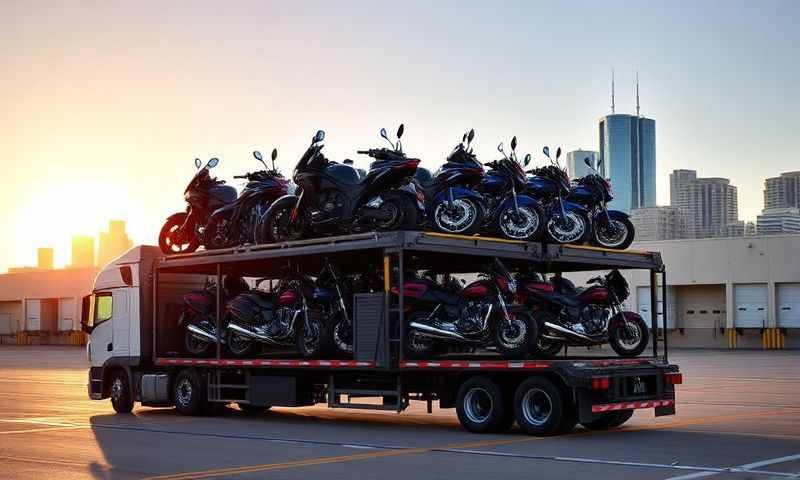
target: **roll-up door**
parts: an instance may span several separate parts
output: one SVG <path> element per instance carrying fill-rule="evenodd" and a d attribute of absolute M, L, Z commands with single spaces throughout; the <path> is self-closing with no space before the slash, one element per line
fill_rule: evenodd
<path fill-rule="evenodd" d="M 765 284 L 742 284 L 733 286 L 734 300 L 734 326 L 737 328 L 762 328 L 766 325 L 767 317 L 767 289 Z"/>
<path fill-rule="evenodd" d="M 25 330 L 30 331 L 37 331 L 41 329 L 41 299 L 27 299 L 25 302 Z"/>
<path fill-rule="evenodd" d="M 787 328 L 800 328 L 800 283 L 776 284 L 777 312 L 777 323 L 778 327 Z"/>
<path fill-rule="evenodd" d="M 75 302 L 75 298 L 59 298 L 58 315 L 58 331 L 70 331 L 74 329 Z"/>

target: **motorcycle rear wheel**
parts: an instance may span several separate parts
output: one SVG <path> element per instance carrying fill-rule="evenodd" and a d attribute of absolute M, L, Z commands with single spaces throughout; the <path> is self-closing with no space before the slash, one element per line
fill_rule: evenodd
<path fill-rule="evenodd" d="M 538 327 L 537 323 L 529 313 L 515 313 L 510 324 L 504 319 L 499 320 L 495 328 L 495 344 L 502 357 L 508 359 L 518 359 L 523 358 L 534 351 L 538 336 Z"/>
<path fill-rule="evenodd" d="M 236 246 L 235 243 L 229 240 L 227 231 L 221 231 L 223 228 L 223 222 L 228 223 L 226 218 L 216 217 L 207 223 L 204 233 L 205 245 L 207 249 L 221 249 Z"/>
<path fill-rule="evenodd" d="M 259 226 L 261 231 L 260 238 L 264 243 L 278 243 L 282 242 L 303 239 L 306 233 L 306 224 L 301 212 L 293 221 L 291 215 L 294 209 L 295 204 L 293 202 L 282 205 L 272 205 L 277 208 L 270 208 L 264 216 Z"/>
<path fill-rule="evenodd" d="M 436 355 L 440 349 L 440 342 L 436 339 L 426 336 L 420 332 L 407 326 L 413 322 L 423 322 L 429 317 L 431 312 L 425 311 L 419 311 L 409 314 L 406 320 L 406 336 L 404 344 L 404 351 L 406 358 L 413 359 L 428 359 Z"/>
<path fill-rule="evenodd" d="M 412 230 L 416 230 L 419 226 L 418 211 L 412 200 L 406 195 L 396 192 L 389 192 L 382 195 L 383 199 L 383 203 L 380 208 L 390 213 L 391 217 L 388 221 L 380 221 L 375 224 L 376 230 L 383 231 Z"/>
<path fill-rule="evenodd" d="M 188 214 L 184 212 L 172 215 L 168 218 L 166 223 L 163 225 L 159 234 L 159 246 L 162 252 L 167 255 L 194 252 L 199 248 L 200 244 L 199 240 L 193 232 L 189 232 L 189 238 L 177 238 L 178 231 L 185 222 Z"/>
<path fill-rule="evenodd" d="M 206 341 L 199 339 L 194 335 L 186 330 L 184 340 L 184 345 L 188 353 L 198 357 L 206 356 L 210 352 L 212 344 L 211 342 Z"/>
<path fill-rule="evenodd" d="M 252 339 L 239 334 L 230 330 L 226 331 L 226 342 L 228 349 L 233 356 L 241 358 L 247 357 L 252 355 L 255 348 L 256 342 Z"/>

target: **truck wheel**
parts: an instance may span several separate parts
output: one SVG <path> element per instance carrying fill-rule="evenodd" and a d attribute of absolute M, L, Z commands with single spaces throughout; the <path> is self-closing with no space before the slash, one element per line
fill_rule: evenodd
<path fill-rule="evenodd" d="M 509 427 L 508 418 L 505 412 L 506 408 L 506 402 L 501 389 L 495 382 L 486 377 L 479 376 L 468 379 L 459 388 L 456 401 L 457 415 L 462 426 L 467 430 L 473 433 L 493 433 Z"/>
<path fill-rule="evenodd" d="M 544 436 L 560 433 L 560 430 L 566 427 L 563 423 L 565 413 L 565 406 L 564 397 L 560 389 L 549 380 L 542 378 L 534 377 L 526 380 L 517 388 L 514 399 L 515 416 L 518 424 L 523 431 L 529 435 Z"/>
<path fill-rule="evenodd" d="M 622 410 L 618 411 L 607 413 L 597 419 L 590 422 L 582 423 L 585 428 L 592 430 L 609 430 L 620 426 L 629 420 L 633 416 L 634 410 Z"/>
<path fill-rule="evenodd" d="M 206 403 L 206 396 L 205 385 L 200 376 L 197 372 L 191 369 L 185 369 L 178 374 L 175 380 L 173 390 L 173 398 L 177 411 L 184 415 L 194 416 L 202 414 Z"/>
<path fill-rule="evenodd" d="M 131 395 L 130 386 L 127 373 L 124 369 L 115 369 L 111 376 L 111 400 L 113 409 L 118 413 L 130 413 L 133 408 L 133 400 Z"/>

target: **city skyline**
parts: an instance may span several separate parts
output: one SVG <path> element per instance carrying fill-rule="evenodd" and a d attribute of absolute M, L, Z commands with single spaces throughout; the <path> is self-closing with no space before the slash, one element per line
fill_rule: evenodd
<path fill-rule="evenodd" d="M 241 189 L 232 176 L 257 168 L 250 151 L 279 149 L 278 167 L 289 174 L 316 129 L 327 130 L 326 153 L 331 159 L 353 158 L 360 168 L 368 164 L 355 150 L 380 145 L 377 129 L 406 123 L 405 150 L 429 167 L 438 166 L 465 130 L 476 128 L 475 152 L 482 161 L 496 159 L 496 145 L 518 135 L 520 152 L 532 152 L 535 164 L 542 164 L 541 147 L 594 148 L 597 142 L 597 117 L 610 113 L 609 73 L 615 67 L 617 112 L 635 111 L 634 71 L 639 71 L 643 116 L 658 119 L 657 205 L 668 204 L 668 172 L 680 168 L 701 169 L 706 176 L 727 176 L 739 188 L 740 218 L 754 220 L 760 212 L 764 178 L 797 169 L 791 156 L 799 98 L 791 93 L 800 81 L 800 72 L 792 48 L 800 38 L 794 23 L 800 8 L 795 2 L 709 2 L 641 7 L 614 1 L 561 6 L 523 2 L 494 5 L 457 2 L 382 4 L 344 10 L 335 5 L 243 4 L 226 7 L 226 22 L 219 24 L 218 5 L 206 1 L 183 6 L 101 4 L 82 9 L 71 6 L 4 2 L 0 9 L 0 35 L 6 54 L 0 57 L 3 90 L 0 153 L 7 163 L 0 195 L 0 216 L 5 234 L 0 240 L 0 269 L 33 262 L 36 245 L 53 245 L 60 264 L 71 233 L 97 234 L 106 218 L 125 218 L 133 242 L 153 244 L 165 217 L 184 208 L 181 193 L 194 172 L 193 158 L 221 158 L 215 174 Z M 596 23 L 615 25 L 599 36 L 590 28 L 562 35 L 575 18 L 593 18 Z"/>

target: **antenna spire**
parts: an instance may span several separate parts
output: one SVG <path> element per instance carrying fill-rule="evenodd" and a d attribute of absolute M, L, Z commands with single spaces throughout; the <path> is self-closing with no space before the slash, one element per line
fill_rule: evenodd
<path fill-rule="evenodd" d="M 639 90 L 639 85 L 638 72 L 637 70 L 635 77 L 636 75 L 636 107 L 637 117 L 641 116 L 640 115 L 640 111 Z"/>
<path fill-rule="evenodd" d="M 614 85 L 614 70 L 612 67 L 611 96 L 611 109 L 613 115 L 615 112 L 615 106 Z"/>

